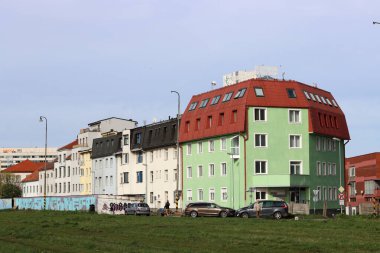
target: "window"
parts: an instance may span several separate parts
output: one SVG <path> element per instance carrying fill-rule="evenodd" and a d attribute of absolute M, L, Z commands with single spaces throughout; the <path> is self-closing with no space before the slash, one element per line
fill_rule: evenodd
<path fill-rule="evenodd" d="M 363 182 L 365 183 L 365 189 L 364 193 L 367 194 L 374 194 L 375 186 L 375 181 L 371 180 L 372 181 L 367 181 Z"/>
<path fill-rule="evenodd" d="M 291 98 L 296 98 L 296 94 L 294 89 L 288 88 L 287 91 L 288 97 Z"/>
<path fill-rule="evenodd" d="M 331 164 L 332 168 L 332 175 L 336 175 L 336 164 L 334 163 Z"/>
<path fill-rule="evenodd" d="M 337 200 L 337 188 L 335 187 L 333 187 L 333 200 Z"/>
<path fill-rule="evenodd" d="M 322 165 L 322 169 L 323 175 L 327 175 L 327 166 L 325 162 L 323 162 Z"/>
<path fill-rule="evenodd" d="M 137 133 L 136 136 L 136 144 L 141 144 L 141 133 Z"/>
<path fill-rule="evenodd" d="M 328 199 L 327 192 L 327 188 L 325 187 L 323 187 L 323 189 L 324 195 L 323 193 L 324 197 L 324 200 L 327 200 Z"/>
<path fill-rule="evenodd" d="M 255 174 L 267 174 L 267 161 L 261 161 L 257 160 L 256 162 L 255 160 Z"/>
<path fill-rule="evenodd" d="M 201 120 L 202 119 L 198 118 L 196 120 L 195 130 L 199 130 L 201 126 Z"/>
<path fill-rule="evenodd" d="M 226 150 L 226 138 L 221 138 L 221 150 Z"/>
<path fill-rule="evenodd" d="M 140 150 L 137 155 L 137 163 L 143 163 L 143 154 Z"/>
<path fill-rule="evenodd" d="M 315 96 L 311 93 L 309 93 L 309 94 L 313 101 L 316 101 Z"/>
<path fill-rule="evenodd" d="M 231 138 L 231 154 L 234 155 L 240 155 L 240 151 L 239 136 L 236 136 Z"/>
<path fill-rule="evenodd" d="M 178 178 L 177 169 L 174 169 L 173 172 L 174 176 L 174 180 L 175 182 Z"/>
<path fill-rule="evenodd" d="M 169 178 L 168 170 L 165 170 L 164 173 L 164 181 L 167 182 Z"/>
<path fill-rule="evenodd" d="M 150 183 L 153 183 L 154 179 L 154 172 L 152 171 L 150 171 Z"/>
<path fill-rule="evenodd" d="M 227 187 L 222 187 L 221 190 L 221 200 L 223 201 L 227 201 L 228 195 Z"/>
<path fill-rule="evenodd" d="M 320 151 L 321 149 L 321 138 L 320 137 L 316 137 L 316 151 Z"/>
<path fill-rule="evenodd" d="M 327 167 L 328 175 L 332 175 L 332 168 L 331 163 L 327 163 Z"/>
<path fill-rule="evenodd" d="M 164 149 L 164 160 L 167 161 L 168 159 L 168 149 L 166 149 L 168 148 Z"/>
<path fill-rule="evenodd" d="M 150 192 L 150 203 L 153 203 L 154 199 L 153 192 Z"/>
<path fill-rule="evenodd" d="M 187 201 L 192 201 L 192 190 L 187 190 Z"/>
<path fill-rule="evenodd" d="M 255 147 L 267 147 L 267 135 L 265 134 L 255 134 Z"/>
<path fill-rule="evenodd" d="M 300 110 L 289 110 L 289 123 L 301 123 L 301 117 Z"/>
<path fill-rule="evenodd" d="M 218 125 L 221 126 L 224 124 L 224 113 L 220 113 L 219 116 Z"/>
<path fill-rule="evenodd" d="M 192 178 L 192 167 L 187 167 L 187 178 Z"/>
<path fill-rule="evenodd" d="M 256 87 L 254 88 L 256 96 L 257 97 L 264 97 L 264 93 L 262 88 L 260 87 Z"/>
<path fill-rule="evenodd" d="M 350 169 L 349 167 L 349 177 L 355 177 L 355 167 L 351 167 Z"/>
<path fill-rule="evenodd" d="M 212 116 L 208 116 L 207 121 L 207 128 L 211 128 L 212 126 Z"/>
<path fill-rule="evenodd" d="M 215 174 L 215 168 L 214 164 L 209 164 L 209 176 L 214 176 Z"/>
<path fill-rule="evenodd" d="M 154 158 L 154 151 L 151 151 L 150 154 L 150 162 L 153 162 Z"/>
<path fill-rule="evenodd" d="M 318 176 L 322 175 L 322 171 L 321 162 L 319 161 L 317 161 L 317 170 L 316 168 L 317 174 Z"/>
<path fill-rule="evenodd" d="M 215 149 L 214 144 L 214 140 L 209 140 L 209 152 L 214 152 Z"/>
<path fill-rule="evenodd" d="M 230 92 L 226 94 L 225 95 L 222 101 L 222 102 L 226 102 L 230 100 L 232 96 L 233 92 Z"/>
<path fill-rule="evenodd" d="M 321 99 L 324 104 L 327 104 L 325 98 L 321 96 Z"/>
<path fill-rule="evenodd" d="M 198 103 L 199 102 L 194 102 L 190 105 L 189 110 L 190 111 L 191 111 L 195 109 Z"/>
<path fill-rule="evenodd" d="M 110 186 L 113 186 L 113 176 L 110 176 Z M 83 190 L 83 183 L 81 186 Z"/>
<path fill-rule="evenodd" d="M 265 200 L 266 198 L 266 192 L 264 191 L 256 191 L 256 200 Z"/>
<path fill-rule="evenodd" d="M 333 98 L 332 102 L 335 107 L 339 107 L 338 106 L 335 100 Z"/>
<path fill-rule="evenodd" d="M 191 144 L 187 144 L 187 155 L 191 155 Z"/>
<path fill-rule="evenodd" d="M 231 119 L 231 123 L 236 123 L 237 121 L 238 113 L 237 115 L 237 110 L 233 110 L 232 113 Z"/>
<path fill-rule="evenodd" d="M 333 192 L 331 187 L 329 187 L 328 190 L 328 196 L 329 194 L 328 198 L 329 200 L 333 200 Z"/>
<path fill-rule="evenodd" d="M 317 95 L 315 95 L 316 98 L 319 103 L 321 103 L 321 100 L 319 96 Z"/>
<path fill-rule="evenodd" d="M 327 98 L 326 99 L 326 103 L 327 101 L 328 105 L 332 106 L 332 105 L 331 101 Z"/>
<path fill-rule="evenodd" d="M 209 191 L 209 201 L 215 201 L 215 189 L 214 188 L 210 188 Z"/>
<path fill-rule="evenodd" d="M 246 88 L 245 88 L 238 90 L 238 91 L 235 96 L 234 99 L 242 98 L 244 95 L 246 91 Z"/>
<path fill-rule="evenodd" d="M 203 152 L 203 143 L 202 142 L 198 142 L 198 154 Z"/>
<path fill-rule="evenodd" d="M 203 167 L 204 166 L 200 165 L 198 167 L 198 175 L 196 176 L 201 177 L 203 176 Z"/>
<path fill-rule="evenodd" d="M 187 134 L 190 130 L 190 121 L 186 121 L 185 124 L 185 131 Z"/>
<path fill-rule="evenodd" d="M 317 186 L 318 194 L 318 200 L 322 200 L 322 197 L 321 186 Z"/>
<path fill-rule="evenodd" d="M 290 141 L 289 139 L 290 143 L 289 141 L 290 144 L 290 148 L 301 148 L 301 136 L 299 135 L 290 135 Z"/>
<path fill-rule="evenodd" d="M 137 181 L 135 182 L 139 183 L 142 183 L 143 181 L 143 171 L 138 171 L 137 173 L 136 171 Z"/>
<path fill-rule="evenodd" d="M 221 176 L 226 176 L 227 174 L 227 164 L 225 163 L 221 163 Z"/>
<path fill-rule="evenodd" d="M 305 96 L 309 101 L 310 99 L 310 97 L 307 91 L 304 91 Z"/>
<path fill-rule="evenodd" d="M 124 145 L 129 145 L 129 135 L 125 135 L 124 138 Z"/>
<path fill-rule="evenodd" d="M 293 175 L 300 175 L 301 173 L 301 162 L 299 161 L 290 161 L 290 174 Z"/>
<path fill-rule="evenodd" d="M 199 107 L 199 108 L 203 108 L 206 107 L 207 104 L 209 100 L 208 98 L 203 100 L 202 101 Z"/>
<path fill-rule="evenodd" d="M 254 111 L 254 121 L 266 121 L 266 109 L 262 108 L 255 108 Z"/>
<path fill-rule="evenodd" d="M 219 95 L 217 96 L 215 96 L 212 100 L 210 105 L 214 105 L 218 103 L 220 99 L 221 96 Z"/>
<path fill-rule="evenodd" d="M 203 189 L 198 189 L 198 201 L 203 201 Z"/>
<path fill-rule="evenodd" d="M 356 182 L 350 182 L 350 185 L 349 190 L 350 196 L 355 196 L 356 194 Z"/>

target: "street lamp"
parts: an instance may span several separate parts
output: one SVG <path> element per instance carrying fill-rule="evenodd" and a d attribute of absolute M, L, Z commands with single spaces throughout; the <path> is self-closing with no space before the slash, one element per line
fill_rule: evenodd
<path fill-rule="evenodd" d="M 177 171 L 176 190 L 176 197 L 175 201 L 176 207 L 176 213 L 178 210 L 179 192 L 179 156 L 180 158 L 179 149 L 179 136 L 180 130 L 179 132 L 180 122 L 180 96 L 179 92 L 175 91 L 171 91 L 171 93 L 176 93 L 178 97 L 178 104 L 177 123 L 177 138 L 176 142 L 177 150 Z"/>
<path fill-rule="evenodd" d="M 47 159 L 47 118 L 41 115 L 39 121 L 42 122 L 45 120 L 45 156 L 44 173 L 44 210 L 46 210 L 46 175 Z"/>

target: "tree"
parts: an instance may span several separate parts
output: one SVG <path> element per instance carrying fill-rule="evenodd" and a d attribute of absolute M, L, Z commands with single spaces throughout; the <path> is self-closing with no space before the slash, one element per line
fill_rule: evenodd
<path fill-rule="evenodd" d="M 21 197 L 22 195 L 22 189 L 21 189 L 19 176 L 14 175 L 9 173 L 0 173 L 0 198 L 6 198 Z"/>

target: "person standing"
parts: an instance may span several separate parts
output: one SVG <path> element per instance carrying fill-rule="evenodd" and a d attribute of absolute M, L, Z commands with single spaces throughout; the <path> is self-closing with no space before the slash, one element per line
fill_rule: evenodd
<path fill-rule="evenodd" d="M 168 199 L 164 207 L 165 209 L 165 215 L 168 216 L 169 212 L 170 204 Z"/>
<path fill-rule="evenodd" d="M 254 207 L 255 212 L 256 210 L 256 218 L 260 218 L 261 206 L 259 202 L 255 202 Z"/>

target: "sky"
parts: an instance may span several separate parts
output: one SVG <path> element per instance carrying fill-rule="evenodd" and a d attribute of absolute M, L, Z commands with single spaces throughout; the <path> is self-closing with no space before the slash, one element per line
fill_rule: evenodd
<path fill-rule="evenodd" d="M 113 116 L 149 123 L 156 119 L 161 121 L 177 114 L 177 96 L 169 91 L 176 90 L 181 94 L 181 107 L 183 112 L 192 95 L 211 90 L 211 81 L 216 81 L 218 86 L 222 86 L 222 75 L 238 70 L 250 70 L 259 65 L 280 66 L 285 75 L 285 79 L 292 79 L 330 91 L 345 113 L 352 140 L 346 145 L 346 157 L 379 151 L 380 99 L 380 25 L 372 25 L 373 21 L 380 21 L 380 1 L 340 1 L 256 1 L 223 1 L 115 0 L 111 1 L 87 0 L 34 1 L 0 0 L 0 147 L 44 147 L 45 125 L 39 122 L 39 116 L 43 114 L 48 120 L 48 146 L 61 147 L 75 139 L 80 129 L 95 121 Z"/>

